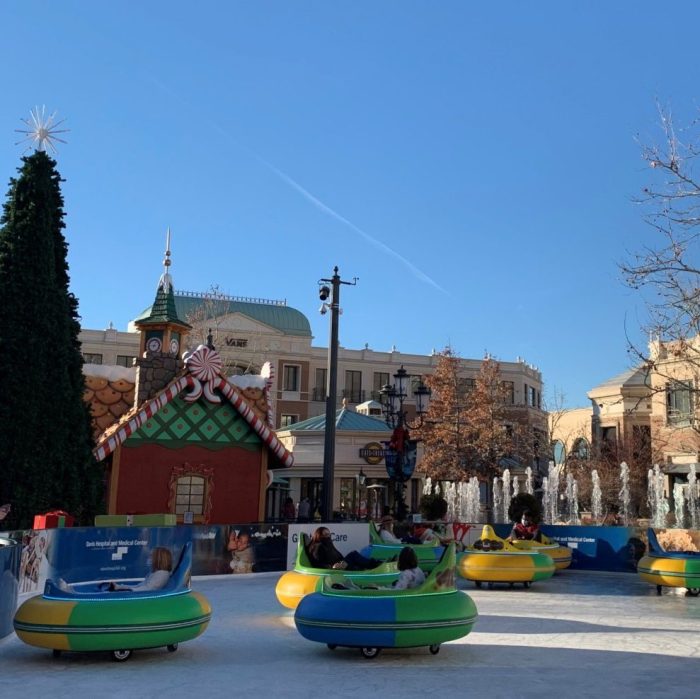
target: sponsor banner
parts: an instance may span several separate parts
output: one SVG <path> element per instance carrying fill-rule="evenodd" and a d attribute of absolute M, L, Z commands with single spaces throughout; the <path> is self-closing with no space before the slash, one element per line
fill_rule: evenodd
<path fill-rule="evenodd" d="M 561 544 L 572 548 L 572 568 L 616 572 L 636 572 L 637 562 L 644 554 L 646 547 L 644 530 L 636 527 L 571 526 L 542 524 L 540 528 L 542 533 Z M 493 526 L 499 537 L 504 538 L 510 535 L 512 524 L 497 524 Z"/>
<path fill-rule="evenodd" d="M 157 546 L 169 548 L 173 553 L 175 566 L 182 547 L 191 540 L 193 546 L 192 575 L 235 574 L 285 570 L 287 559 L 287 524 L 245 524 L 203 526 L 155 527 L 118 527 L 64 528 L 7 532 L 6 536 L 21 543 L 19 578 L 19 595 L 23 598 L 43 592 L 46 579 L 62 578 L 68 582 L 81 582 L 143 578 L 151 569 L 150 552 Z"/>
<path fill-rule="evenodd" d="M 21 544 L 18 586 L 18 591 L 20 598 L 43 592 L 45 580 L 52 575 L 55 560 L 57 560 L 57 553 L 55 545 L 57 529 L 43 529 L 41 530 L 18 530 L 2 534 Z"/>
<path fill-rule="evenodd" d="M 258 572 L 281 571 L 285 569 L 287 550 L 287 523 L 278 524 L 237 524 L 188 527 L 192 533 L 193 547 L 193 575 L 234 574 Z"/>
<path fill-rule="evenodd" d="M 288 524 L 289 530 L 286 563 L 286 570 L 294 567 L 299 536 L 302 531 L 310 537 L 318 527 L 327 527 L 331 532 L 331 538 L 336 548 L 345 556 L 352 550 L 359 551 L 369 544 L 369 527 L 367 523 L 360 522 L 354 523 L 343 523 L 335 522 L 326 524 L 316 522 L 303 524 Z"/>

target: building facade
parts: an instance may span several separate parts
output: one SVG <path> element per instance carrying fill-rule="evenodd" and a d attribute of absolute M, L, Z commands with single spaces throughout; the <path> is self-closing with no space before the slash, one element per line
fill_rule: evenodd
<path fill-rule="evenodd" d="M 606 455 L 617 463 L 642 456 L 645 471 L 657 465 L 666 476 L 665 494 L 672 498 L 675 485 L 685 488 L 692 465 L 700 472 L 700 416 L 697 398 L 700 382 L 700 364 L 697 360 L 700 343 L 699 339 L 686 343 L 652 341 L 649 346 L 649 359 L 644 365 L 629 370 L 598 385 L 587 393 L 591 407 L 553 412 L 548 416 L 556 463 L 565 463 L 567 458 L 595 458 Z"/>
<path fill-rule="evenodd" d="M 305 428 L 298 432 L 294 427 L 326 413 L 328 349 L 314 346 L 309 321 L 303 314 L 279 301 L 182 292 L 175 291 L 173 313 L 191 327 L 182 337 L 180 352 L 193 349 L 209 335 L 223 363 L 222 375 L 233 376 L 257 375 L 266 366 L 270 367 L 267 395 L 269 418 L 298 465 L 271 481 L 265 506 L 265 519 L 278 518 L 284 498 L 317 497 L 323 469 L 322 437 Z M 84 329 L 80 335 L 89 390 L 91 384 L 116 403 L 133 400 L 133 384 L 136 380 L 136 365 L 142 364 L 144 352 L 148 350 L 149 319 L 154 317 L 154 307 L 149 307 L 134 319 L 127 331 Z M 433 372 L 439 359 L 437 353 L 426 355 L 375 351 L 366 346 L 362 349 L 338 348 L 337 408 L 381 417 L 380 392 L 383 386 L 394 383 L 393 375 L 402 367 L 411 375 L 425 377 Z M 358 484 L 350 495 L 349 485 L 364 463 L 358 451 L 373 440 L 361 430 L 358 434 L 337 434 L 337 457 L 345 459 L 337 471 L 334 486 L 334 509 L 347 516 L 386 503 L 387 499 L 381 488 L 388 489 L 383 461 L 373 464 L 367 473 L 370 481 L 364 493 L 365 506 L 361 508 Z M 514 362 L 500 362 L 501 379 L 508 388 L 509 420 L 546 432 L 546 414 L 542 408 L 542 376 L 536 368 L 519 359 Z M 460 359 L 460 376 L 468 380 L 478 375 L 483 361 L 474 359 Z M 94 405 L 93 416 L 104 430 L 110 423 L 109 406 Z M 416 416 L 412 386 L 405 404 L 409 420 Z M 413 481 L 407 494 L 410 504 L 415 505 L 420 481 Z M 350 455 L 342 441 L 347 438 L 351 440 Z M 109 366 L 111 382 L 99 377 L 106 374 Z"/>

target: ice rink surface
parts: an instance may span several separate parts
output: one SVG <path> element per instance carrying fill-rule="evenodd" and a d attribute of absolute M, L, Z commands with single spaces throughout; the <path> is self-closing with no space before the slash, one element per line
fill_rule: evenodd
<path fill-rule="evenodd" d="M 25 645 L 13 634 L 0 641 L 0 696 L 5 697 L 41 697 L 87 699 L 106 697 L 276 697 L 436 698 L 465 696 L 482 698 L 659 697 L 679 699 L 700 697 L 700 598 L 668 590 L 658 597 L 655 588 L 631 574 L 562 571 L 550 580 L 534 584 L 530 589 L 501 587 L 478 590 L 462 579 L 458 584 L 474 598 L 480 615 L 472 633 L 461 640 L 443 645 L 438 655 L 432 656 L 427 649 L 385 650 L 375 659 L 366 660 L 357 649 L 335 649 L 304 640 L 295 629 L 292 612 L 279 605 L 273 592 L 280 573 L 195 578 L 192 586 L 210 598 L 214 616 L 205 634 L 182 645 L 175 654 L 162 649 L 137 650 L 125 664 L 112 661 L 108 653 L 65 653 L 54 659 L 51 652 Z"/>

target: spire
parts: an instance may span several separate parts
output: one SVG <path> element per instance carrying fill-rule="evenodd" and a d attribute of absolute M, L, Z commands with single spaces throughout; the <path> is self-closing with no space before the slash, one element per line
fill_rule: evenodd
<path fill-rule="evenodd" d="M 179 318 L 176 309 L 173 284 L 169 269 L 172 263 L 170 246 L 171 238 L 171 232 L 168 226 L 166 237 L 166 248 L 163 262 L 164 270 L 159 280 L 155 299 L 148 316 L 138 321 L 137 325 L 150 325 L 168 323 L 177 324 L 187 329 L 191 329 L 191 326 Z"/>
<path fill-rule="evenodd" d="M 168 226 L 166 237 L 166 245 L 165 256 L 163 262 L 164 269 L 159 281 L 159 288 L 163 288 L 166 293 L 172 289 L 172 278 L 168 271 L 172 263 L 170 259 L 171 254 L 170 247 L 170 240 L 171 234 L 170 229 Z"/>

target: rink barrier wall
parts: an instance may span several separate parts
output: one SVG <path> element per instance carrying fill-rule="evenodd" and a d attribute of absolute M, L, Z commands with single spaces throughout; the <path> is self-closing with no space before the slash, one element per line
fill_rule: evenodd
<path fill-rule="evenodd" d="M 299 533 L 311 534 L 321 523 L 309 523 L 248 523 L 224 525 L 192 525 L 149 527 L 84 527 L 13 531 L 0 535 L 17 541 L 21 545 L 0 547 L 3 576 L 0 605 L 13 605 L 12 595 L 17 591 L 20 598 L 42 592 L 47 577 L 63 577 L 67 582 L 142 577 L 149 568 L 149 551 L 155 546 L 180 547 L 191 541 L 193 548 L 193 576 L 281 571 L 292 569 Z M 634 527 L 560 526 L 542 525 L 542 531 L 557 542 L 571 547 L 573 551 L 572 569 L 635 572 L 637 562 L 647 549 L 646 529 Z M 369 544 L 368 524 L 363 522 L 333 522 L 326 525 L 331 531 L 335 545 L 343 553 L 360 549 Z M 478 537 L 483 524 L 447 524 L 458 540 L 470 545 Z M 495 524 L 494 528 L 500 537 L 509 536 L 510 524 Z"/>

